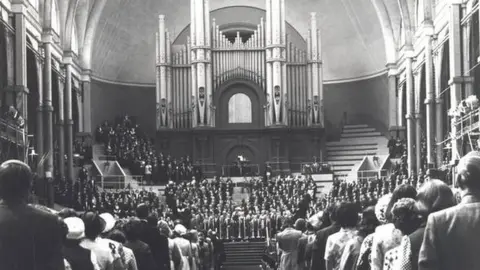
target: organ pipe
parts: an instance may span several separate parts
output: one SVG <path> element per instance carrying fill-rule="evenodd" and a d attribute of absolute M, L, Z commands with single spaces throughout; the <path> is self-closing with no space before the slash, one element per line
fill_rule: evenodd
<path fill-rule="evenodd" d="M 173 53 L 163 14 L 159 16 L 159 30 L 156 36 L 156 75 L 158 128 L 167 128 L 184 129 L 202 126 L 215 127 L 215 105 L 213 101 L 216 91 L 229 80 L 246 80 L 257 84 L 265 94 L 265 101 L 263 105 L 266 126 L 289 126 L 298 127 L 323 123 L 320 112 L 323 98 L 320 34 L 316 25 L 315 15 L 311 14 L 311 27 L 306 39 L 307 47 L 305 51 L 289 40 L 286 32 L 284 0 L 266 0 L 267 5 L 266 20 L 262 18 L 247 40 L 243 40 L 241 35 L 237 32 L 233 41 L 229 40 L 215 20 L 210 21 L 210 9 L 208 0 L 191 0 L 191 18 L 190 33 L 184 46 L 176 46 Z"/>

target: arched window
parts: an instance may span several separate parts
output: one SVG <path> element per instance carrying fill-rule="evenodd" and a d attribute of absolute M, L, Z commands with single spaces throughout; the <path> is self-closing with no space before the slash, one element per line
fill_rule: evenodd
<path fill-rule="evenodd" d="M 58 13 L 58 8 L 56 0 L 52 0 L 52 10 L 51 12 L 52 28 L 58 35 L 62 34 L 60 32 L 60 23 Z"/>
<path fill-rule="evenodd" d="M 252 103 L 249 97 L 245 94 L 241 93 L 237 93 L 230 97 L 228 104 L 228 123 L 252 123 Z"/>
<path fill-rule="evenodd" d="M 74 54 L 75 53 L 77 55 L 79 54 L 78 51 L 77 33 L 77 31 L 76 24 L 74 24 L 73 27 L 72 33 L 71 48 Z"/>

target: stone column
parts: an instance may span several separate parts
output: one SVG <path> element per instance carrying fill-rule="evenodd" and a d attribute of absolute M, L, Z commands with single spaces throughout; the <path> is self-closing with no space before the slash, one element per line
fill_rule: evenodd
<path fill-rule="evenodd" d="M 65 134 L 64 125 L 65 121 L 64 112 L 64 94 L 65 78 L 58 76 L 58 104 L 56 104 L 58 113 L 57 118 L 58 116 L 57 123 L 57 142 L 59 147 L 58 150 L 58 169 L 60 178 L 63 180 L 65 179 Z"/>
<path fill-rule="evenodd" d="M 26 134 L 28 134 L 27 125 L 28 121 L 27 102 L 28 93 L 27 82 L 27 63 L 26 59 L 27 54 L 26 47 L 26 20 L 25 15 L 27 11 L 27 7 L 25 1 L 18 1 L 12 4 L 12 10 L 14 14 L 15 26 L 15 54 L 14 52 L 15 60 L 15 106 L 17 110 L 24 119 L 26 124 L 24 130 Z M 23 154 L 19 159 L 24 159 Z M 27 138 L 24 136 L 23 140 Z"/>
<path fill-rule="evenodd" d="M 72 76 L 71 72 L 72 64 L 72 59 L 71 54 L 65 53 L 64 59 L 63 59 L 65 71 L 65 79 L 64 102 L 65 121 L 66 141 L 67 169 L 67 175 L 66 173 L 67 180 L 72 182 L 75 180 L 75 176 L 73 174 L 73 128 L 72 103 L 73 98 L 72 93 Z"/>
<path fill-rule="evenodd" d="M 472 19 L 471 17 L 461 26 L 463 30 L 461 30 L 463 38 L 462 46 L 463 54 L 462 64 L 463 66 L 462 72 L 464 79 L 464 98 L 474 94 L 473 87 L 473 77 L 471 77 L 471 62 L 470 64 L 471 58 L 471 52 L 470 48 L 471 39 L 470 35 L 472 23 Z M 466 7 L 464 10 L 466 11 Z"/>
<path fill-rule="evenodd" d="M 397 120 L 398 126 L 403 127 L 404 127 L 405 123 L 404 118 L 406 114 L 406 113 L 403 109 L 403 103 L 405 102 L 403 94 L 404 90 L 405 92 L 404 86 L 405 84 L 403 83 L 397 86 L 398 90 L 397 99 Z"/>
<path fill-rule="evenodd" d="M 84 70 L 81 78 L 83 90 L 83 116 L 84 114 L 83 121 L 83 132 L 90 133 L 92 132 L 91 115 L 91 71 L 89 70 Z"/>
<path fill-rule="evenodd" d="M 462 44 L 461 35 L 461 10 L 462 0 L 452 0 L 450 8 L 449 29 L 449 45 L 450 67 L 450 78 L 449 82 L 450 88 L 450 100 L 451 108 L 456 108 L 462 99 L 462 86 L 463 80 L 462 75 L 462 53 L 461 42 Z M 452 158 L 452 164 L 456 162 L 462 155 L 462 151 L 461 140 L 457 140 L 455 136 L 459 131 L 454 123 L 458 120 L 456 116 L 451 118 Z"/>
<path fill-rule="evenodd" d="M 426 132 L 427 154 L 426 152 L 427 159 L 427 163 L 431 166 L 435 166 L 435 160 L 433 154 L 434 145 L 435 115 L 435 100 L 434 77 L 433 55 L 432 52 L 432 37 L 428 36 L 425 48 L 425 62 L 426 98 L 425 102 L 426 106 Z"/>
<path fill-rule="evenodd" d="M 14 106 L 15 102 L 14 92 L 15 78 L 15 55 L 14 50 L 15 52 L 14 43 L 15 45 L 13 33 L 7 27 L 5 30 L 6 59 L 7 63 L 7 87 L 4 92 L 4 94 L 2 106 L 4 107 L 5 111 L 8 110 L 9 106 Z"/>
<path fill-rule="evenodd" d="M 444 142 L 444 121 L 443 117 L 444 111 L 444 101 L 442 97 L 442 91 L 443 91 L 441 83 L 442 79 L 442 60 L 445 61 L 443 58 L 443 52 L 444 48 L 442 44 L 439 50 L 434 53 L 435 65 L 435 113 L 436 119 L 435 124 L 436 156 L 436 164 L 439 168 L 443 162 L 443 148 L 446 146 L 440 142 Z"/>
<path fill-rule="evenodd" d="M 400 96 L 397 96 L 397 69 L 396 64 L 391 63 L 386 65 L 388 70 L 388 87 L 389 107 L 388 114 L 390 135 L 396 137 L 399 126 L 398 117 L 398 106 L 402 103 L 398 104 L 396 99 L 400 99 Z"/>
<path fill-rule="evenodd" d="M 42 36 L 45 57 L 44 66 L 43 76 L 44 90 L 43 98 L 44 112 L 44 124 L 45 144 L 44 148 L 45 154 L 45 176 L 51 178 L 53 177 L 54 164 L 53 157 L 54 150 L 53 147 L 53 115 L 52 92 L 52 56 L 51 49 L 53 41 L 53 37 L 51 32 L 44 32 Z"/>
<path fill-rule="evenodd" d="M 41 162 L 41 158 L 44 154 L 44 139 L 43 110 L 43 68 L 44 62 L 41 56 L 36 56 L 37 83 L 38 85 L 38 101 L 36 118 L 35 145 L 35 149 L 37 153 L 37 174 L 41 176 L 44 175 L 43 168 L 40 163 Z"/>
<path fill-rule="evenodd" d="M 414 151 L 415 137 L 414 110 L 414 87 L 412 66 L 413 58 L 413 51 L 408 51 L 406 54 L 406 99 L 407 109 L 405 117 L 407 121 L 407 156 L 408 170 L 410 177 L 415 171 L 415 163 L 414 165 L 415 157 Z"/>
<path fill-rule="evenodd" d="M 266 91 L 266 104 L 264 105 L 265 113 L 265 126 L 271 126 L 274 124 L 273 117 L 273 106 L 274 102 L 273 95 L 273 85 L 272 78 L 273 66 L 271 61 L 269 61 L 272 57 L 272 48 L 271 50 L 272 42 L 272 22 L 271 24 L 272 16 L 272 0 L 266 0 L 266 30 L 265 34 L 266 46 Z"/>
<path fill-rule="evenodd" d="M 422 169 L 422 127 L 422 118 L 424 117 L 421 112 L 422 101 L 420 98 L 422 89 L 421 88 L 421 84 L 422 78 L 421 69 L 414 73 L 414 81 L 415 103 L 415 110 L 414 108 L 415 114 L 415 150 L 416 170 L 418 171 Z"/>

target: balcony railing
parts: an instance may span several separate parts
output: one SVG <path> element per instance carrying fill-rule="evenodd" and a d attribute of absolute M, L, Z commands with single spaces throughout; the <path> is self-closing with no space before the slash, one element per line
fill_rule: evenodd
<path fill-rule="evenodd" d="M 95 178 L 95 183 L 103 189 L 123 189 L 127 187 L 125 179 L 126 177 L 122 175 L 111 175 L 107 176 L 97 175 Z"/>
<path fill-rule="evenodd" d="M 2 139 L 20 146 L 25 146 L 27 145 L 26 136 L 25 130 L 18 127 L 18 126 L 14 125 L 3 119 L 0 119 L 0 136 Z"/>

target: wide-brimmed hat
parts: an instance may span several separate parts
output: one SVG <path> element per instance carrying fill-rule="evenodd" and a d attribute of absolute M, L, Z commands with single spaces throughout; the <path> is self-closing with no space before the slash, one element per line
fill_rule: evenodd
<path fill-rule="evenodd" d="M 116 221 L 114 217 L 109 213 L 102 213 L 101 215 L 100 213 L 100 217 L 105 223 L 105 227 L 102 232 L 103 233 L 109 232 L 110 231 L 115 227 Z"/>
<path fill-rule="evenodd" d="M 63 220 L 67 227 L 68 228 L 67 239 L 78 240 L 84 238 L 85 234 L 85 225 L 82 219 L 75 217 L 68 217 Z"/>

